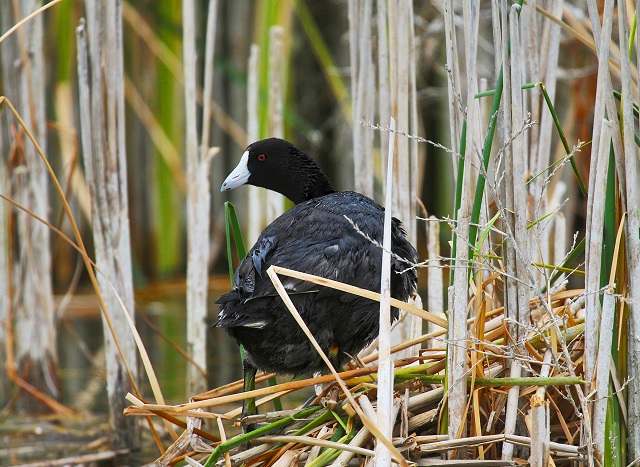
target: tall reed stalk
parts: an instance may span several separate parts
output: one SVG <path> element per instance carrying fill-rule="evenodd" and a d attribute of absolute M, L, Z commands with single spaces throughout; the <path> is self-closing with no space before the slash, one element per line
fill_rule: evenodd
<path fill-rule="evenodd" d="M 481 219 L 475 208 L 484 205 L 477 196 L 493 196 L 498 208 L 506 241 L 502 246 L 505 269 L 505 294 L 509 331 L 513 344 L 512 376 L 520 376 L 523 367 L 516 357 L 522 353 L 521 341 L 528 322 L 536 322 L 529 309 L 529 296 L 538 295 L 560 277 L 555 273 L 551 279 L 543 270 L 533 271 L 531 264 L 545 264 L 545 258 L 554 257 L 557 265 L 574 255 L 564 253 L 565 240 L 558 238 L 551 243 L 545 229 L 554 228 L 556 233 L 563 236 L 566 229 L 564 217 L 555 212 L 567 202 L 559 202 L 565 185 L 552 179 L 557 169 L 544 177 L 538 175 L 551 170 L 552 148 L 550 133 L 555 123 L 566 150 L 565 162 L 573 159 L 552 104 L 556 90 L 559 28 L 539 16 L 533 7 L 509 7 L 508 2 L 493 2 L 495 56 L 500 60 L 495 69 L 499 75 L 497 92 L 502 94 L 502 112 L 488 116 L 499 120 L 499 153 L 486 152 L 492 145 L 488 136 L 482 144 L 483 152 L 495 159 L 494 165 L 487 165 L 486 155 L 483 161 L 473 162 L 482 140 L 478 132 L 473 133 L 474 100 L 467 99 L 466 122 L 471 131 L 467 136 L 465 172 L 469 163 L 493 168 L 495 173 L 487 182 L 489 191 L 476 190 L 473 219 Z M 637 220 L 637 210 L 627 208 L 629 200 L 637 200 L 638 148 L 634 141 L 634 118 L 631 105 L 636 99 L 636 71 L 625 53 L 619 54 L 622 89 L 620 130 L 614 130 L 604 137 L 601 129 L 605 118 L 612 121 L 612 128 L 618 128 L 618 111 L 613 100 L 610 55 L 614 1 L 605 1 L 602 24 L 594 1 L 588 5 L 599 62 L 594 117 L 587 217 L 586 288 L 586 320 L 584 374 L 590 383 L 586 389 L 576 388 L 578 402 L 583 418 L 583 442 L 587 447 L 587 464 L 607 462 L 607 452 L 621 453 L 613 440 L 624 440 L 626 436 L 617 422 L 619 410 L 614 399 L 607 398 L 609 376 L 615 372 L 614 387 L 620 376 L 616 368 L 609 368 L 609 358 L 616 359 L 617 351 L 611 349 L 611 319 L 615 319 L 613 299 L 615 283 L 600 276 L 617 260 L 611 252 L 611 228 L 604 217 L 606 200 L 600 187 L 613 188 L 617 182 L 622 210 L 617 217 L 619 224 L 630 225 Z M 466 220 L 464 211 L 458 211 L 455 237 L 457 241 L 452 313 L 458 308 L 467 317 L 466 280 L 468 267 L 460 243 Z M 519 391 L 511 389 L 506 405 L 505 433 L 516 433 L 526 428 L 519 421 L 522 400 Z M 543 393 L 539 393 L 535 411 L 537 442 L 542 447 L 547 442 L 542 434 L 548 423 Z M 632 50 L 626 8 L 618 10 L 620 50 Z M 626 271 L 617 275 L 629 288 L 625 295 L 630 298 L 634 294 L 630 268 L 638 267 L 637 255 L 625 251 Z M 471 5 L 465 4 L 463 11 L 467 53 L 474 54 L 468 40 L 474 37 L 476 26 Z M 633 434 L 637 404 L 633 401 L 635 389 L 630 387 L 628 409 L 631 453 L 638 448 Z M 541 92 L 521 91 L 525 82 L 539 79 L 544 74 L 546 82 L 540 87 L 546 105 L 541 106 Z M 591 404 L 586 394 L 597 386 L 602 398 L 591 425 Z M 449 430 L 457 425 L 461 412 L 452 412 L 451 406 L 459 395 L 449 388 Z M 464 173 L 458 172 L 460 206 L 464 209 L 468 187 Z M 474 63 L 471 55 L 467 55 L 467 93 L 474 89 Z M 531 132 L 526 115 L 530 108 L 542 121 L 541 127 Z M 615 155 L 615 179 L 607 176 L 610 143 Z M 631 244 L 638 245 L 638 230 L 630 227 L 626 238 Z M 502 459 L 511 459 L 514 454 L 512 443 L 504 443 Z M 539 36 L 542 40 L 528 45 L 533 54 L 525 59 L 523 41 L 531 42 Z M 474 250 L 477 228 L 472 223 L 469 244 Z M 561 2 L 551 2 L 550 8 L 557 15 L 562 14 Z M 540 466 L 547 461 L 538 452 L 532 462 Z M 619 319 L 622 326 L 635 327 L 634 316 L 630 312 L 628 324 Z M 457 95 L 450 78 L 449 98 L 452 103 Z M 450 26 L 448 49 L 452 50 L 455 34 Z M 636 353 L 630 344 L 629 361 L 635 363 Z M 465 298 L 456 304 L 456 290 L 461 290 Z M 464 341 L 467 330 L 463 329 L 455 336 Z M 592 433 L 596 436 L 595 453 L 591 451 Z M 451 116 L 450 128 L 456 128 L 457 117 Z M 531 221 L 548 217 L 552 213 L 551 222 Z M 574 174 L 580 180 L 579 168 L 574 165 Z M 605 211 L 614 212 L 618 209 L 612 205 Z M 634 220 L 624 221 L 625 215 L 634 216 Z M 450 356 L 450 371 L 456 370 Z M 479 182 L 486 176 L 480 169 Z M 603 294 L 607 312 L 601 306 Z M 449 345 L 449 354 L 457 351 Z M 561 341 L 566 356 L 566 344 Z"/>
<path fill-rule="evenodd" d="M 7 351 L 7 369 L 13 380 L 23 388 L 17 394 L 18 407 L 29 412 L 47 410 L 43 406 L 34 403 L 33 396 L 23 389 L 26 381 L 36 390 L 56 400 L 60 397 L 58 375 L 57 333 L 52 284 L 50 232 L 47 226 L 35 220 L 29 212 L 19 211 L 11 218 L 5 204 L 0 223 L 3 251 L 1 281 L 6 295 L 0 308 L 5 325 L 0 339 Z M 3 43 L 2 64 L 3 93 L 10 94 L 18 110 L 45 151 L 47 139 L 45 79 L 46 73 L 44 52 L 43 17 L 38 15 L 19 29 Z M 48 220 L 50 214 L 49 185 L 45 167 L 41 165 L 36 148 L 29 142 L 9 112 L 3 112 L 0 145 L 3 154 L 0 162 L 3 191 L 35 215 Z M 3 31 L 7 31 L 17 22 L 39 8 L 36 1 L 4 2 L 0 7 L 0 23 Z"/>
<path fill-rule="evenodd" d="M 638 103 L 638 84 L 640 80 L 638 69 L 640 62 L 636 62 L 636 68 L 632 70 L 632 49 L 630 45 L 629 16 L 626 3 L 618 6 L 619 30 L 619 43 L 621 50 L 622 112 L 622 134 L 624 149 L 615 156 L 624 170 L 618 173 L 618 178 L 626 181 L 619 185 L 627 187 L 620 194 L 628 221 L 625 226 L 626 253 L 628 300 L 629 337 L 627 341 L 628 349 L 628 368 L 630 374 L 640 366 L 640 209 L 640 164 L 638 146 L 635 140 L 635 132 L 638 127 L 634 120 L 633 103 Z M 628 396 L 628 416 L 629 448 L 630 458 L 637 460 L 640 456 L 640 383 L 634 379 L 630 385 Z M 602 317 L 604 323 L 610 326 L 613 304 L 611 281 L 604 299 L 608 313 Z M 637 30 L 634 47 L 635 45 L 637 57 L 640 58 L 640 51 Z M 640 3 L 636 2 L 634 25 L 637 20 L 637 14 L 640 9 Z M 599 349 L 609 351 L 609 342 L 607 337 L 605 349 Z M 617 289 L 622 289 L 618 283 Z"/>
<path fill-rule="evenodd" d="M 111 432 L 113 445 L 122 448 L 136 449 L 139 445 L 138 423 L 123 416 L 123 394 L 136 388 L 138 378 L 136 345 L 125 314 L 134 319 L 134 304 L 128 210 L 127 179 L 125 142 L 123 46 L 122 41 L 122 16 L 120 4 L 111 3 L 105 7 L 101 2 L 89 1 L 87 5 L 87 28 L 83 24 L 77 29 L 78 49 L 78 71 L 80 87 L 80 116 L 85 174 L 90 190 L 92 205 L 93 234 L 96 253 L 96 263 L 103 274 L 98 278 L 106 306 L 103 318 Z"/>
<path fill-rule="evenodd" d="M 206 366 L 206 340 L 207 328 L 202 324 L 206 321 L 208 305 L 208 276 L 210 235 L 210 176 L 211 160 L 218 148 L 210 148 L 212 92 L 213 84 L 213 64 L 217 17 L 217 0 L 209 1 L 206 28 L 206 45 L 204 65 L 204 82 L 201 138 L 198 140 L 196 89 L 197 78 L 195 33 L 196 29 L 195 4 L 191 1 L 184 1 L 183 6 L 183 17 L 185 37 L 183 41 L 185 62 L 185 110 L 187 130 L 187 143 L 186 150 L 188 187 L 187 196 L 188 252 L 187 275 L 187 351 L 193 358 L 193 362 L 187 366 L 187 394 L 199 393 L 206 389 L 207 383 L 203 370 Z"/>

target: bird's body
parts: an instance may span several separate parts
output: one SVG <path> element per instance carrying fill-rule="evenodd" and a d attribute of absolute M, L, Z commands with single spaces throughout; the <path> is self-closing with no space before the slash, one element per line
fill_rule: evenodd
<path fill-rule="evenodd" d="M 315 162 L 292 144 L 280 139 L 272 138 L 251 144 L 242 156 L 241 160 L 222 185 L 222 191 L 248 184 L 267 188 L 287 196 L 296 205 L 265 228 L 253 247 L 241 262 L 235 273 L 232 290 L 218 299 L 221 309 L 215 326 L 224 328 L 245 350 L 245 391 L 253 388 L 256 369 L 295 375 L 329 371 L 325 364 L 296 322 L 275 289 L 266 272 L 271 264 L 335 280 L 373 291 L 380 292 L 384 210 L 370 198 L 356 192 L 336 192 Z M 377 336 L 379 329 L 379 304 L 374 301 L 285 276 L 282 282 L 296 308 L 323 350 L 337 367 L 342 366 Z M 400 222 L 394 218 L 392 224 L 392 252 L 391 293 L 394 298 L 405 301 L 416 291 L 417 273 L 410 265 L 417 262 L 416 250 L 407 239 Z M 243 409 L 243 415 L 255 413 L 255 405 L 250 401 Z M 392 320 L 398 317 L 398 309 L 392 309 Z"/>
<path fill-rule="evenodd" d="M 381 249 L 362 234 L 382 243 L 384 210 L 369 198 L 355 192 L 335 192 L 296 205 L 267 227 L 237 269 L 232 290 L 216 302 L 222 305 L 217 326 L 226 328 L 231 336 L 244 346 L 251 364 L 263 370 L 294 375 L 327 371 L 326 366 L 281 300 L 266 273 L 269 266 L 276 265 L 335 280 L 370 290 L 380 291 Z M 283 277 L 282 282 L 305 322 L 326 354 L 332 356 L 333 365 L 342 366 L 377 336 L 379 323 L 379 304 L 371 300 L 293 278 Z M 392 297 L 406 301 L 415 288 L 416 276 L 414 270 L 401 274 L 392 274 Z M 398 221 L 394 220 L 392 229 L 394 253 L 415 263 L 415 251 L 406 239 Z M 393 258 L 392 269 L 397 272 L 406 270 L 411 266 Z M 397 309 L 391 315 L 397 319 Z"/>

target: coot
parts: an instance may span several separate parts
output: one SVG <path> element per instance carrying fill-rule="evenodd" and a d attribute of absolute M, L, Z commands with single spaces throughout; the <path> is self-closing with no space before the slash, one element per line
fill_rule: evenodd
<path fill-rule="evenodd" d="M 380 292 L 382 250 L 356 231 L 345 215 L 367 236 L 382 244 L 383 237 L 384 209 L 370 198 L 355 192 L 336 192 L 321 169 L 313 160 L 292 144 L 282 139 L 272 138 L 252 143 L 243 154 L 239 163 L 222 185 L 221 192 L 246 184 L 262 187 L 281 193 L 296 204 L 267 226 L 236 270 L 232 290 L 216 300 L 221 306 L 218 320 L 213 326 L 224 328 L 245 350 L 245 388 L 250 388 L 257 369 L 293 375 L 328 371 L 325 365 L 276 292 L 266 272 L 272 264 L 332 279 L 373 291 Z M 336 367 L 341 367 L 377 336 L 379 328 L 379 304 L 374 301 L 288 277 L 281 277 L 283 284 L 300 314 L 322 348 Z M 416 290 L 417 272 L 396 257 L 417 263 L 417 252 L 408 240 L 399 220 L 394 218 L 392 224 L 392 262 L 391 295 L 405 302 Z M 397 319 L 398 310 L 393 308 L 392 319 Z"/>

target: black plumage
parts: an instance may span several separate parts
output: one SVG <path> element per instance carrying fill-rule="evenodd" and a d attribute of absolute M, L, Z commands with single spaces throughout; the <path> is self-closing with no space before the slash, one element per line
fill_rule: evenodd
<path fill-rule="evenodd" d="M 239 164 L 222 186 L 223 191 L 246 183 L 280 192 L 297 204 L 264 229 L 254 246 L 242 261 L 236 271 L 232 290 L 217 299 L 222 308 L 215 326 L 224 328 L 246 351 L 245 372 L 257 369 L 292 375 L 328 371 L 325 365 L 276 292 L 266 272 L 272 264 L 332 279 L 374 291 L 380 292 L 381 249 L 359 233 L 346 216 L 368 237 L 382 244 L 383 236 L 384 210 L 370 198 L 356 192 L 336 192 L 315 162 L 290 143 L 280 139 L 272 138 L 254 143 L 247 148 Z M 324 351 L 339 368 L 377 336 L 379 327 L 379 304 L 373 301 L 292 278 L 282 277 L 282 281 L 298 311 Z M 392 257 L 391 293 L 394 298 L 405 301 L 415 292 L 417 279 L 416 269 L 406 270 L 410 265 Z M 400 222 L 394 218 L 392 225 L 392 252 L 411 263 L 417 262 L 416 250 L 407 239 Z M 398 309 L 392 309 L 392 320 L 398 317 Z"/>

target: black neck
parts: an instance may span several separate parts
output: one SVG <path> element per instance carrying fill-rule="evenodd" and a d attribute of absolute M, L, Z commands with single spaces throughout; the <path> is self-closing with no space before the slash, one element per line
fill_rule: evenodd
<path fill-rule="evenodd" d="M 282 194 L 288 197 L 294 204 L 298 204 L 308 200 L 332 193 L 336 191 L 331 185 L 323 171 L 314 161 L 301 151 L 294 147 L 295 155 L 297 164 L 295 168 L 291 167 L 292 175 L 292 179 L 286 184 Z"/>
<path fill-rule="evenodd" d="M 315 198 L 323 196 L 329 194 L 336 192 L 325 177 L 321 179 L 316 179 L 310 180 L 310 182 L 303 190 L 299 195 L 298 199 L 292 201 L 296 204 Z"/>

